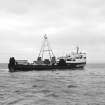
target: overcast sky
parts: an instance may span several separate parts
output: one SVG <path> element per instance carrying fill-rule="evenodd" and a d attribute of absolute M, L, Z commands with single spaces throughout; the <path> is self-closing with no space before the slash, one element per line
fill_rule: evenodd
<path fill-rule="evenodd" d="M 31 61 L 35 59 L 38 55 L 42 41 L 43 34 L 47 34 L 48 37 L 52 48 L 56 56 L 64 55 L 64 54 L 68 53 L 76 47 L 77 45 L 80 46 L 80 50 L 86 52 L 88 57 L 87 62 L 105 62 L 105 0 L 0 0 L 0 62 L 8 62 L 9 57 L 13 56 L 17 59 L 27 59 Z"/>

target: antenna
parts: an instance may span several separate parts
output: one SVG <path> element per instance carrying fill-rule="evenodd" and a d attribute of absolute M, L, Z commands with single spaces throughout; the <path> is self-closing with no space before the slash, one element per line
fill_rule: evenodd
<path fill-rule="evenodd" d="M 42 61 L 43 59 L 44 53 L 47 52 L 48 52 L 50 59 L 51 62 L 52 57 L 55 57 L 53 52 L 48 41 L 48 38 L 46 34 L 45 33 L 42 46 L 38 56 L 39 59 L 41 56 Z M 46 49 L 45 50 L 45 48 L 46 48 Z"/>

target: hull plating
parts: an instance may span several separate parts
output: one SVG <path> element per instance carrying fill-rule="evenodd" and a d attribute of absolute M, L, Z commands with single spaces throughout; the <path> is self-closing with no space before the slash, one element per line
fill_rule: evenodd
<path fill-rule="evenodd" d="M 86 64 L 87 63 L 71 63 L 73 64 L 65 65 L 34 65 L 28 64 L 30 65 L 17 65 L 11 66 L 9 63 L 8 67 L 10 72 L 21 71 L 29 71 L 34 70 L 38 71 L 45 70 L 55 70 L 53 69 L 57 70 L 55 69 L 63 70 L 61 69 L 65 70 L 68 69 L 73 70 L 71 69 L 75 70 L 73 69 L 79 69 L 77 68 L 83 69 Z"/>

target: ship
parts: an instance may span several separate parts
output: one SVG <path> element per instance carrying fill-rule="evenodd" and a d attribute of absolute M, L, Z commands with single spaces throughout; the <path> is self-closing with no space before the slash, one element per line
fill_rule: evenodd
<path fill-rule="evenodd" d="M 28 60 L 17 60 L 13 57 L 10 57 L 8 65 L 9 72 L 24 71 L 30 71 L 34 70 L 38 71 L 45 70 L 69 70 L 84 69 L 84 68 L 86 64 L 86 53 L 83 53 L 79 51 L 79 47 L 76 47 L 76 51 L 69 54 L 64 55 L 66 56 L 56 57 L 54 54 L 50 46 L 47 35 L 44 35 L 43 43 L 41 49 L 37 58 L 37 60 L 36 60 L 31 63 L 28 62 Z M 44 55 L 46 52 L 49 56 L 49 58 L 45 58 Z"/>

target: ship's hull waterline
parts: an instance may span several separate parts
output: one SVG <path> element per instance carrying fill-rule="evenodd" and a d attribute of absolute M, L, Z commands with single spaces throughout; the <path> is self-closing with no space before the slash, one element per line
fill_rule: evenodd
<path fill-rule="evenodd" d="M 71 63 L 73 64 L 65 65 L 31 65 L 33 64 L 25 65 L 15 65 L 11 66 L 9 63 L 8 66 L 10 72 L 23 71 L 32 71 L 36 70 L 34 71 L 48 70 L 72 70 L 79 69 L 83 69 L 86 64 L 87 63 Z"/>

